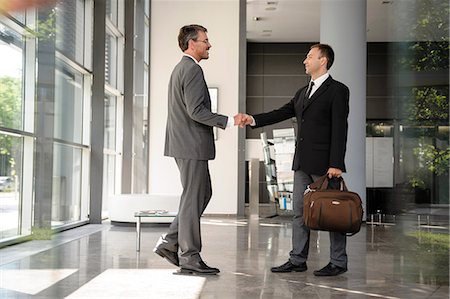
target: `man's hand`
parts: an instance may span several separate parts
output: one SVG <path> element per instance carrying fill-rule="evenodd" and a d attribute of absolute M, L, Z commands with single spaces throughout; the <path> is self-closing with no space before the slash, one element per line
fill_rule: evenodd
<path fill-rule="evenodd" d="M 242 127 L 241 125 L 242 119 L 243 114 L 241 113 L 239 113 L 235 115 L 234 118 L 234 124 L 235 126 L 238 125 Z"/>
<path fill-rule="evenodd" d="M 329 178 L 336 177 L 340 177 L 342 174 L 342 170 L 337 168 L 332 168 L 330 167 L 327 172 Z"/>
<path fill-rule="evenodd" d="M 251 125 L 252 124 L 254 120 L 252 116 L 247 114 L 243 114 L 241 121 L 241 127 L 243 127 L 247 125 Z"/>
<path fill-rule="evenodd" d="M 238 113 L 238 114 L 234 116 L 234 123 L 235 125 L 239 125 L 242 129 L 243 128 L 247 125 L 249 125 L 253 123 L 253 118 L 249 115 L 242 113 Z"/>

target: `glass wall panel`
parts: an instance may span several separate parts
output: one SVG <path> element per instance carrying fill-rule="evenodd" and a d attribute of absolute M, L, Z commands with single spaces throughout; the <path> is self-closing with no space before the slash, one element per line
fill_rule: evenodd
<path fill-rule="evenodd" d="M 145 23 L 144 34 L 144 62 L 147 64 L 149 64 L 149 44 L 150 46 L 149 37 L 149 26 L 147 22 Z"/>
<path fill-rule="evenodd" d="M 10 15 L 18 21 L 23 24 L 25 23 L 25 12 L 21 11 L 12 11 L 14 12 L 10 12 Z"/>
<path fill-rule="evenodd" d="M 144 80 L 143 115 L 143 136 L 142 134 L 143 142 L 143 148 L 142 146 L 143 154 L 143 162 L 142 160 L 143 165 L 148 165 L 149 147 L 149 126 L 148 107 L 149 103 L 148 99 L 149 89 L 149 74 L 147 64 L 144 68 Z M 142 177 L 147 178 L 148 173 L 146 172 Z M 146 166 L 142 168 L 147 171 L 147 167 Z M 147 183 L 143 184 L 147 186 Z M 143 190 L 144 193 L 147 190 Z"/>
<path fill-rule="evenodd" d="M 117 37 L 116 37 L 107 31 L 106 35 L 105 56 L 105 82 L 113 87 L 117 87 L 117 72 L 118 44 Z"/>
<path fill-rule="evenodd" d="M 116 109 L 117 111 L 116 102 L 116 97 L 107 95 L 105 98 L 105 121 L 104 142 L 104 146 L 106 149 L 115 150 L 116 146 Z"/>
<path fill-rule="evenodd" d="M 59 1 L 57 6 L 56 23 L 57 32 L 56 37 L 56 48 L 66 56 L 76 61 L 81 64 L 83 64 L 84 52 L 84 27 L 85 21 L 84 4 L 84 0 L 73 0 L 69 1 Z"/>
<path fill-rule="evenodd" d="M 116 146 L 117 124 L 117 97 L 107 94 L 105 98 L 105 106 L 104 143 L 105 152 L 104 156 L 103 183 L 102 217 L 108 217 L 108 202 L 109 196 L 115 194 L 116 163 L 116 157 L 117 153 L 115 152 Z"/>
<path fill-rule="evenodd" d="M 82 115 L 83 99 L 83 75 L 72 68 L 57 59 L 57 61 L 55 92 L 54 125 L 54 137 L 60 139 L 67 141 L 77 143 L 81 143 L 82 139 L 82 123 L 83 119 Z"/>
<path fill-rule="evenodd" d="M 112 154 L 105 154 L 104 156 L 103 171 L 104 175 L 103 176 L 103 186 L 102 190 L 103 190 L 102 213 L 102 218 L 108 217 L 108 203 L 109 197 L 115 193 L 115 186 L 116 164 L 116 155 Z"/>
<path fill-rule="evenodd" d="M 117 0 L 107 0 L 106 3 L 106 14 L 109 19 L 113 24 L 117 26 L 118 24 L 118 4 Z"/>
<path fill-rule="evenodd" d="M 24 90 L 23 86 L 24 70 L 24 44 L 22 36 L 17 32 L 1 23 L 0 25 L 0 127 L 17 130 L 23 130 Z M 0 132 L 0 240 L 20 235 L 20 221 L 21 193 L 20 191 L 22 174 L 23 148 L 23 138 L 19 136 Z"/>
<path fill-rule="evenodd" d="M 150 15 L 150 0 L 144 0 L 144 12 L 147 17 L 151 16 Z"/>
<path fill-rule="evenodd" d="M 23 142 L 23 138 L 0 133 L 0 240 L 3 239 L 20 235 L 20 218 L 21 196 L 20 188 L 21 184 L 22 172 Z"/>
<path fill-rule="evenodd" d="M 71 146 L 55 143 L 54 148 L 53 164 L 52 199 L 52 227 L 55 227 L 80 220 L 81 194 L 81 166 L 82 168 L 81 158 L 82 150 Z"/>
<path fill-rule="evenodd" d="M 442 208 L 446 206 L 447 210 L 437 210 L 431 214 L 448 213 L 449 195 L 449 160 L 450 154 L 448 129 L 449 123 L 449 36 L 448 16 L 449 6 L 448 1 L 414 1 L 414 10 L 410 10 L 410 2 L 399 2 L 396 7 L 399 11 L 406 12 L 408 22 L 412 22 L 413 26 L 405 27 L 411 41 L 394 44 L 391 48 L 393 60 L 392 67 L 396 76 L 392 91 L 394 97 L 398 99 L 397 109 L 398 113 L 398 177 L 399 185 L 410 191 L 409 203 L 414 207 Z M 407 20 L 395 19 L 398 24 Z"/>
<path fill-rule="evenodd" d="M 0 94 L 0 126 L 13 129 L 21 130 L 23 126 L 23 77 L 24 45 L 21 35 L 18 33 L 0 23 Z"/>

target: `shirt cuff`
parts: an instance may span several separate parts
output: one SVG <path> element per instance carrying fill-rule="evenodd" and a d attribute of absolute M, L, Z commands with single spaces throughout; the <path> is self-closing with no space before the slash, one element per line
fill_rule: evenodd
<path fill-rule="evenodd" d="M 250 126 L 256 126 L 256 123 L 254 118 L 252 117 L 254 116 L 251 116 L 252 120 L 252 124 L 251 122 Z"/>
<path fill-rule="evenodd" d="M 234 125 L 234 117 L 232 116 L 230 117 L 229 115 L 228 118 L 226 128 L 233 127 Z"/>

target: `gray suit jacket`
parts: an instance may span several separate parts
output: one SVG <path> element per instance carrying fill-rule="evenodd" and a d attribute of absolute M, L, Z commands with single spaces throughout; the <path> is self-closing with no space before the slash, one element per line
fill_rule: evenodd
<path fill-rule="evenodd" d="M 225 129 L 228 119 L 225 115 L 216 114 L 211 112 L 211 103 L 208 90 L 201 67 L 197 64 L 189 57 L 183 56 L 181 60 L 175 67 L 172 73 L 169 84 L 168 103 L 168 116 L 166 129 L 165 156 L 187 159 L 202 160 L 211 160 L 215 158 L 215 148 L 213 130 L 213 125 Z"/>

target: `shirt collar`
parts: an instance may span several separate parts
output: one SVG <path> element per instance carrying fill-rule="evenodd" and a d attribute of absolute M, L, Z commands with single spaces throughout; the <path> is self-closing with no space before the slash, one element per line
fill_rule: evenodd
<path fill-rule="evenodd" d="M 183 55 L 188 57 L 192 59 L 196 64 L 199 64 L 197 60 L 192 56 L 188 54 L 184 53 Z"/>
<path fill-rule="evenodd" d="M 326 73 L 322 75 L 314 80 L 310 80 L 314 82 L 314 86 L 316 89 L 320 87 L 325 80 L 330 76 L 329 73 Z"/>

